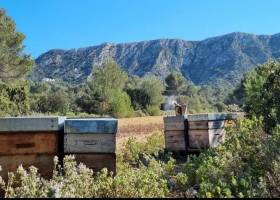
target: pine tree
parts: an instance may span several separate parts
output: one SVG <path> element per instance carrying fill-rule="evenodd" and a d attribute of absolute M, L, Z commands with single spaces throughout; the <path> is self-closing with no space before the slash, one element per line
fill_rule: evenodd
<path fill-rule="evenodd" d="M 29 55 L 23 54 L 24 47 L 23 43 L 25 36 L 21 33 L 16 31 L 16 25 L 14 21 L 10 17 L 6 16 L 5 10 L 0 9 L 0 80 L 4 82 L 17 79 L 17 80 L 23 78 L 31 68 L 33 64 L 33 62 Z"/>

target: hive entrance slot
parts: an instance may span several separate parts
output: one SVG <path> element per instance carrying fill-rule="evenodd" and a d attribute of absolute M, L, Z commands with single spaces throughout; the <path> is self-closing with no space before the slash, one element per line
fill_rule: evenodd
<path fill-rule="evenodd" d="M 16 144 L 16 147 L 19 148 L 31 148 L 35 147 L 35 143 L 22 143 L 20 144 Z"/>

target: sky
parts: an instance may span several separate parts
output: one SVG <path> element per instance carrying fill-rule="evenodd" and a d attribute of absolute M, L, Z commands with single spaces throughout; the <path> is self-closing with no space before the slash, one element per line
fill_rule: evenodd
<path fill-rule="evenodd" d="M 18 30 L 26 35 L 26 39 L 24 43 L 26 47 L 25 52 L 29 53 L 34 58 L 51 49 L 70 49 L 98 45 L 105 42 L 119 43 L 168 38 L 173 39 L 196 40 L 202 40 L 207 38 L 234 32 L 242 32 L 258 34 L 274 34 L 280 32 L 280 0 L 0 0 L 0 8 L 4 8 L 9 16 L 16 22 Z"/>

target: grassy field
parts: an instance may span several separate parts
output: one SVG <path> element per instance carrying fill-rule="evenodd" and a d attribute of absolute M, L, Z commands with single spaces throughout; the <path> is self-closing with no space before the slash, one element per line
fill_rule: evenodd
<path fill-rule="evenodd" d="M 163 117 L 161 116 L 154 116 L 150 117 L 143 117 L 129 118 L 119 119 L 118 125 L 117 142 L 117 149 L 120 150 L 124 147 L 124 145 L 129 138 L 133 137 L 138 141 L 143 142 L 145 141 L 147 137 L 151 136 L 151 134 L 157 131 L 163 131 Z"/>

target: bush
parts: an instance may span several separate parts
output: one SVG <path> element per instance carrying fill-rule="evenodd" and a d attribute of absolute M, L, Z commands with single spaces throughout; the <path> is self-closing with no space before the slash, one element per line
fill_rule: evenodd
<path fill-rule="evenodd" d="M 146 110 L 146 113 L 147 111 L 148 115 L 153 116 L 157 116 L 161 115 L 161 111 L 158 106 L 148 106 Z"/>
<path fill-rule="evenodd" d="M 59 91 L 51 92 L 45 95 L 41 95 L 38 101 L 37 100 L 38 111 L 44 113 L 57 113 L 66 114 L 69 110 L 70 102 L 69 102 L 67 94 L 63 91 L 61 90 Z"/>
<path fill-rule="evenodd" d="M 274 128 L 280 123 L 280 111 L 279 107 L 280 99 L 280 78 L 280 65 L 279 61 L 275 60 L 271 60 L 266 63 L 262 65 L 260 65 L 255 69 L 249 73 L 245 75 L 240 85 L 233 93 L 230 97 L 230 99 L 234 99 L 233 103 L 241 104 L 246 112 L 251 116 L 262 117 L 264 120 L 264 127 L 266 132 L 270 134 L 272 133 Z"/>
<path fill-rule="evenodd" d="M 143 157 L 144 154 L 149 155 L 155 155 L 161 150 L 164 148 L 164 137 L 162 133 L 160 132 L 155 132 L 154 134 L 149 137 L 145 143 L 137 142 L 135 138 L 129 138 L 126 144 L 125 145 L 125 149 L 122 151 L 120 159 L 124 162 L 127 163 L 134 164 L 134 165 L 139 163 L 140 158 Z"/>
<path fill-rule="evenodd" d="M 132 116 L 132 112 L 133 110 L 131 106 L 130 98 L 129 97 L 126 93 L 122 91 L 117 90 L 112 93 L 114 94 L 112 99 L 110 99 L 109 104 L 111 108 L 111 115 L 115 117 L 120 118 L 128 117 Z"/>
<path fill-rule="evenodd" d="M 24 81 L 20 81 L 13 84 L 0 83 L 0 115 L 3 116 L 15 116 L 24 115 L 28 114 L 30 109 L 29 100 L 28 83 Z"/>
<path fill-rule="evenodd" d="M 185 164 L 185 174 L 187 175 L 188 187 L 197 188 L 198 190 L 197 197 L 271 197 L 280 191 L 279 185 L 277 185 L 279 180 L 277 175 L 278 171 L 280 151 L 279 152 L 280 136 L 267 137 L 267 136 L 262 129 L 262 124 L 260 120 L 255 119 L 253 120 L 244 120 L 240 122 L 236 128 L 229 128 L 227 132 L 228 139 L 225 144 L 221 145 L 216 148 L 208 150 L 202 153 L 197 157 L 192 157 L 189 162 Z"/>

